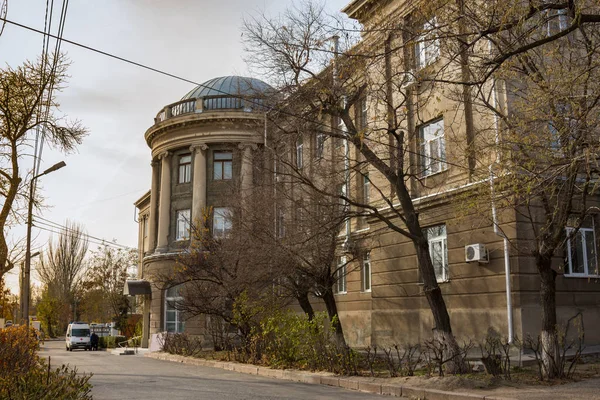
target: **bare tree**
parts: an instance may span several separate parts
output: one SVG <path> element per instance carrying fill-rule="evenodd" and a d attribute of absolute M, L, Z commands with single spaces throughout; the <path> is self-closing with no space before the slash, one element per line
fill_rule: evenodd
<path fill-rule="evenodd" d="M 434 318 L 436 339 L 446 342 L 451 358 L 461 352 L 452 332 L 449 314 L 436 278 L 436 274 L 429 251 L 429 243 L 418 216 L 418 211 L 412 199 L 417 186 L 423 179 L 424 171 L 433 166 L 434 162 L 421 165 L 413 161 L 417 159 L 413 145 L 414 131 L 410 128 L 412 115 L 401 111 L 412 107 L 411 98 L 404 89 L 410 78 L 405 63 L 392 61 L 392 57 L 402 56 L 403 48 L 398 49 L 393 46 L 404 34 L 392 28 L 393 23 L 380 29 L 382 39 L 371 46 L 354 46 L 352 29 L 347 29 L 337 20 L 326 15 L 321 6 L 308 2 L 287 11 L 280 17 L 273 18 L 263 15 L 245 21 L 244 36 L 250 64 L 272 78 L 286 97 L 284 105 L 269 116 L 282 132 L 290 132 L 289 127 L 303 127 L 307 120 L 312 122 L 312 141 L 321 152 L 323 140 L 329 140 L 329 148 L 340 148 L 331 155 L 319 154 L 321 158 L 330 158 L 337 171 L 344 176 L 344 189 L 325 186 L 303 173 L 299 178 L 314 190 L 342 200 L 352 207 L 358 215 L 375 217 L 390 229 L 411 240 L 417 253 L 418 268 L 423 284 L 423 290 Z M 364 166 L 377 173 L 381 180 L 373 180 L 373 189 L 378 195 L 378 204 L 350 195 L 350 174 L 365 177 Z M 368 94 L 371 99 L 372 118 L 365 120 L 355 113 L 356 106 Z M 457 372 L 465 370 L 466 365 L 457 359 L 447 369 Z"/>
<path fill-rule="evenodd" d="M 8 228 L 22 216 L 31 174 L 24 176 L 19 163 L 23 157 L 29 156 L 35 139 L 34 130 L 39 128 L 45 142 L 63 152 L 71 151 L 80 144 L 87 131 L 76 121 L 70 122 L 57 115 L 58 104 L 55 97 L 56 92 L 62 90 L 66 81 L 68 64 L 64 56 L 59 55 L 51 59 L 41 59 L 34 63 L 26 62 L 17 68 L 7 67 L 0 70 L 0 196 L 2 200 L 2 206 L 0 210 L 0 277 L 14 266 L 9 256 L 10 250 L 6 237 Z"/>
<path fill-rule="evenodd" d="M 41 282 L 48 287 L 52 295 L 56 296 L 64 305 L 68 305 L 70 313 L 75 320 L 77 318 L 76 311 L 77 294 L 79 294 L 83 277 L 86 267 L 85 258 L 88 248 L 88 243 L 83 226 L 67 220 L 59 235 L 56 245 L 51 238 L 48 245 L 48 249 L 43 255 L 37 267 L 37 273 Z M 62 323 L 67 323 L 69 314 L 62 317 Z"/>

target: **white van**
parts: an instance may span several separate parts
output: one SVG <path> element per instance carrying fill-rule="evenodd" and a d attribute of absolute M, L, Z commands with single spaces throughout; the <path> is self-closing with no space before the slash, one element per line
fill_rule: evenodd
<path fill-rule="evenodd" d="M 74 322 L 69 324 L 66 334 L 66 350 L 71 351 L 75 348 L 83 348 L 86 350 L 91 350 L 90 335 L 90 328 L 89 324 L 81 322 Z"/>

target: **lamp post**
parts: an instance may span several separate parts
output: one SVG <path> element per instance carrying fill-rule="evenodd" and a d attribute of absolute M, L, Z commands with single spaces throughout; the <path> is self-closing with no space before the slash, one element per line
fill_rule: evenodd
<path fill-rule="evenodd" d="M 30 182 L 30 186 L 28 206 L 27 227 L 25 263 L 23 281 L 23 313 L 22 318 L 24 318 L 26 326 L 29 327 L 30 290 L 30 282 L 31 252 L 31 239 L 32 223 L 33 201 L 35 182 L 41 176 L 48 174 L 66 166 L 66 162 L 62 161 L 47 169 L 38 175 L 35 175 Z"/>

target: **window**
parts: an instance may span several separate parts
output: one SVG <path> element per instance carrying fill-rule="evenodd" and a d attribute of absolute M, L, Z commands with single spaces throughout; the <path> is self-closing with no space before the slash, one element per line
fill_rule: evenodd
<path fill-rule="evenodd" d="M 190 215 L 191 213 L 189 209 L 184 210 L 178 210 L 176 213 L 177 218 L 176 229 L 177 229 L 176 236 L 176 240 L 185 240 L 189 239 L 190 223 Z"/>
<path fill-rule="evenodd" d="M 213 180 L 228 180 L 232 179 L 232 152 L 213 152 Z"/>
<path fill-rule="evenodd" d="M 325 136 L 322 132 L 318 132 L 316 137 L 315 150 L 315 158 L 320 160 L 323 156 L 324 152 L 324 146 L 326 137 Z"/>
<path fill-rule="evenodd" d="M 365 172 L 362 177 L 363 197 L 363 203 L 368 204 L 370 200 L 370 185 L 371 183 L 369 177 L 369 173 Z"/>
<path fill-rule="evenodd" d="M 422 176 L 427 176 L 441 171 L 447 169 L 446 160 L 444 128 L 443 118 L 425 124 L 419 128 L 420 138 Z"/>
<path fill-rule="evenodd" d="M 423 68 L 429 65 L 438 59 L 440 55 L 440 43 L 439 39 L 436 35 L 437 22 L 437 18 L 435 17 L 425 23 L 422 28 L 422 33 L 417 37 L 416 50 L 416 59 L 418 68 Z"/>
<path fill-rule="evenodd" d="M 446 225 L 439 225 L 423 229 L 429 244 L 429 252 L 433 265 L 437 281 L 440 282 L 445 282 L 449 280 L 447 246 L 447 240 Z"/>
<path fill-rule="evenodd" d="M 191 155 L 187 154 L 189 155 L 184 155 L 179 158 L 179 172 L 178 183 L 189 183 L 191 180 Z"/>
<path fill-rule="evenodd" d="M 568 9 L 565 8 L 561 9 L 556 9 L 546 10 L 544 14 L 543 14 L 545 21 L 544 27 L 546 36 L 551 36 L 557 34 L 562 31 L 567 29 L 569 25 Z M 545 0 L 544 3 L 556 3 L 556 0 Z"/>
<path fill-rule="evenodd" d="M 338 294 L 343 294 L 347 292 L 346 281 L 346 258 L 347 257 L 343 256 L 338 258 L 338 262 L 336 268 L 335 277 L 336 281 L 335 286 L 335 292 Z"/>
<path fill-rule="evenodd" d="M 303 140 L 301 136 L 296 142 L 296 165 L 299 171 L 303 168 Z"/>
<path fill-rule="evenodd" d="M 277 212 L 277 232 L 278 238 L 283 238 L 285 235 L 285 214 L 283 210 L 284 209 L 279 208 Z"/>
<path fill-rule="evenodd" d="M 371 292 L 371 267 L 370 252 L 366 252 L 363 257 L 362 263 L 361 274 L 361 291 L 366 292 Z"/>
<path fill-rule="evenodd" d="M 575 235 L 575 236 L 567 241 L 567 258 L 565 263 L 566 268 L 565 275 L 577 277 L 577 276 L 586 277 L 592 276 L 597 277 L 600 275 L 598 268 L 595 235 L 593 227 L 591 228 L 580 228 Z M 573 228 L 567 227 L 566 230 L 567 235 L 572 234 Z"/>
<path fill-rule="evenodd" d="M 172 333 L 182 333 L 184 330 L 185 323 L 182 319 L 182 315 L 181 311 L 177 309 L 177 303 L 184 299 L 181 295 L 181 284 L 167 289 L 165 295 L 165 331 Z"/>
<path fill-rule="evenodd" d="M 224 238 L 228 236 L 232 228 L 231 215 L 231 211 L 229 208 L 221 207 L 216 207 L 213 211 L 213 237 L 218 238 Z"/>

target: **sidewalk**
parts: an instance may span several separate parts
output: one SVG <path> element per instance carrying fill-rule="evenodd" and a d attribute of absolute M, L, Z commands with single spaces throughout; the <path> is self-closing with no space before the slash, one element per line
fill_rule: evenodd
<path fill-rule="evenodd" d="M 144 356 L 156 359 L 193 365 L 217 368 L 243 373 L 298 382 L 325 385 L 396 397 L 425 400 L 516 400 L 516 397 L 506 397 L 483 393 L 480 389 L 478 393 L 467 392 L 447 391 L 394 384 L 390 383 L 389 379 L 364 377 L 342 377 L 329 373 L 301 371 L 295 370 L 282 370 L 248 364 L 200 359 L 175 355 L 159 352 L 145 354 Z M 556 398 L 551 396 L 546 399 Z"/>

